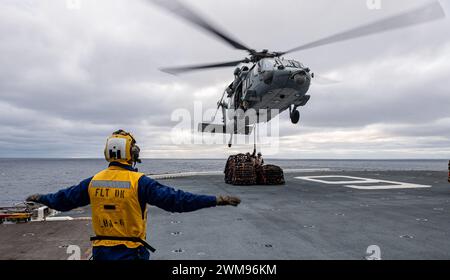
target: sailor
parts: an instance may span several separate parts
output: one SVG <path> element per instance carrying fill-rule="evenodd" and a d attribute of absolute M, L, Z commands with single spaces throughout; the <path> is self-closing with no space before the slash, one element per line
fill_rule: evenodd
<path fill-rule="evenodd" d="M 244 81 L 246 78 L 250 69 L 246 66 L 243 66 L 239 74 L 239 78 L 240 84 L 238 92 L 239 106 L 239 108 L 245 111 L 249 108 L 249 103 L 245 98 L 246 91 L 244 91 L 244 87 L 243 85 Z"/>
<path fill-rule="evenodd" d="M 255 162 L 254 160 L 256 159 L 248 152 L 244 155 L 246 156 L 246 161 L 248 162 L 252 162 L 254 166 Z"/>
<path fill-rule="evenodd" d="M 261 166 L 264 164 L 264 158 L 263 160 L 261 152 L 258 152 L 256 159 L 256 165 Z"/>
<path fill-rule="evenodd" d="M 254 167 L 258 166 L 257 165 L 256 158 L 256 149 L 255 147 L 253 151 L 251 155 L 249 152 L 247 154 L 251 161 Z"/>
<path fill-rule="evenodd" d="M 227 205 L 237 206 L 240 202 L 239 197 L 229 196 L 214 196 L 193 194 L 166 186 L 146 176 L 135 168 L 136 163 L 140 163 L 139 154 L 140 150 L 134 137 L 129 133 L 119 129 L 111 135 L 107 140 L 104 152 L 105 158 L 109 163 L 109 167 L 90 178 L 83 180 L 77 185 L 46 195 L 36 194 L 29 196 L 26 200 L 43 204 L 58 211 L 66 211 L 91 204 L 93 230 L 95 234 L 91 239 L 93 247 L 92 254 L 94 260 L 117 260 L 150 259 L 150 253 L 146 250 L 155 251 L 145 240 L 147 221 L 147 203 L 171 212 L 189 212 L 198 210 L 203 208 Z"/>
<path fill-rule="evenodd" d="M 240 77 L 241 71 L 242 70 L 238 67 L 237 67 L 234 72 L 234 81 L 230 84 L 226 90 L 228 98 L 229 97 L 230 97 L 234 94 L 238 87 L 241 81 Z"/>

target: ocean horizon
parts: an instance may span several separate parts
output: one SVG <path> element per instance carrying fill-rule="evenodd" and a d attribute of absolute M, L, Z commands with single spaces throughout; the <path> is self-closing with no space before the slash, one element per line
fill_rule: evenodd
<path fill-rule="evenodd" d="M 78 184 L 82 180 L 90 177 L 107 167 L 108 163 L 101 158 L 0 158 L 0 206 L 7 205 L 23 201 L 27 195 L 35 193 L 49 193 Z M 318 159 L 283 159 L 265 158 L 266 164 L 280 165 L 283 169 L 327 168 L 334 170 L 359 171 L 448 171 L 448 160 L 444 159 Z M 145 158 L 142 163 L 137 165 L 139 171 L 148 174 L 160 174 L 201 171 L 223 171 L 226 163 L 226 158 L 210 159 L 175 159 Z"/>

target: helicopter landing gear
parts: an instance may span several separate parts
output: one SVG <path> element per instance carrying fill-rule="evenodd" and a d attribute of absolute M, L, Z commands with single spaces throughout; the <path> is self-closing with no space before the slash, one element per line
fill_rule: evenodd
<path fill-rule="evenodd" d="M 293 109 L 290 108 L 289 113 L 290 111 L 290 117 L 291 121 L 293 124 L 297 124 L 299 122 L 300 118 L 300 113 L 297 109 L 297 106 L 296 108 L 295 105 Z"/>

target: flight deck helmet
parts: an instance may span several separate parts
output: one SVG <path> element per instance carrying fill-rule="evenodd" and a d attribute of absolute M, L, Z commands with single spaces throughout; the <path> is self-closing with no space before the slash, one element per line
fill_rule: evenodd
<path fill-rule="evenodd" d="M 105 158 L 108 162 L 118 162 L 124 164 L 130 165 L 142 162 L 139 158 L 140 148 L 136 145 L 136 141 L 132 134 L 123 130 L 119 130 L 114 132 L 113 132 L 111 136 L 107 139 L 105 148 L 104 152 Z"/>

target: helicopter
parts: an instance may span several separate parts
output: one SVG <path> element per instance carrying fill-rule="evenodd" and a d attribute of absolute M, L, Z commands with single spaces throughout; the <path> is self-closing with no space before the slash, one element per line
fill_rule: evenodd
<path fill-rule="evenodd" d="M 217 109 L 222 108 L 223 124 L 214 124 L 214 119 L 209 123 L 200 123 L 198 128 L 201 133 L 226 133 L 231 135 L 236 134 L 250 134 L 255 123 L 270 121 L 276 114 L 289 110 L 290 121 L 294 124 L 299 123 L 300 115 L 298 108 L 306 105 L 310 99 L 308 92 L 315 75 L 310 69 L 297 60 L 285 58 L 287 54 L 384 32 L 429 22 L 445 18 L 444 10 L 439 2 L 434 1 L 408 11 L 392 16 L 345 31 L 281 52 L 266 50 L 258 51 L 238 41 L 220 29 L 193 10 L 177 0 L 150 0 L 151 2 L 200 28 L 238 50 L 246 51 L 249 56 L 244 59 L 226 62 L 165 68 L 159 70 L 175 75 L 191 71 L 228 67 L 237 67 L 234 72 L 235 79 L 225 90 L 217 105 Z M 246 123 L 242 126 L 237 125 L 237 120 L 244 118 L 245 114 L 236 114 L 237 110 L 244 113 L 251 109 L 257 112 L 257 117 L 246 119 Z M 225 110 L 230 110 L 232 114 L 226 114 Z M 266 112 L 263 118 L 260 112 Z"/>

